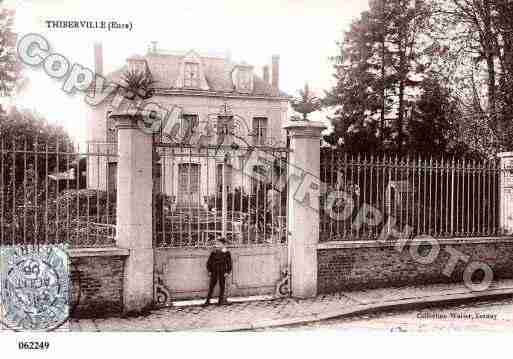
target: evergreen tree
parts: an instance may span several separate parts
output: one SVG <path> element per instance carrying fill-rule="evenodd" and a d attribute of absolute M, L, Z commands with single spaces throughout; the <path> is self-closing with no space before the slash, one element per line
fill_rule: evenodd
<path fill-rule="evenodd" d="M 407 126 L 409 142 L 407 147 L 408 151 L 425 155 L 439 155 L 452 153 L 455 148 L 460 148 L 457 129 L 456 120 L 461 116 L 461 112 L 458 106 L 457 100 L 452 97 L 450 91 L 442 86 L 437 79 L 426 79 L 422 84 L 422 94 L 417 102 L 416 102 Z"/>
<path fill-rule="evenodd" d="M 404 144 L 408 142 L 405 136 L 405 115 L 410 109 L 417 88 L 422 81 L 422 77 L 427 71 L 422 54 L 423 47 L 427 46 L 422 40 L 421 34 L 427 23 L 430 7 L 424 1 L 390 0 L 370 0 L 370 10 L 362 13 L 359 19 L 355 20 L 340 45 L 340 55 L 334 58 L 337 84 L 325 97 L 324 104 L 329 107 L 335 107 L 335 112 L 331 119 L 335 132 L 325 140 L 334 144 L 343 144 L 345 148 L 355 143 L 372 150 L 385 151 L 390 150 L 401 151 Z M 357 141 L 355 136 L 361 136 Z"/>
<path fill-rule="evenodd" d="M 424 43 L 421 35 L 426 28 L 427 22 L 430 16 L 430 8 L 424 0 L 388 0 L 388 4 L 390 11 L 389 18 L 391 27 L 389 36 L 391 57 L 394 70 L 394 80 L 397 93 L 396 102 L 397 106 L 396 111 L 394 140 L 397 151 L 401 152 L 404 144 L 408 141 L 404 130 L 407 126 L 405 119 L 406 113 L 410 110 L 415 98 L 415 93 L 422 82 L 422 77 L 427 69 L 424 65 L 422 55 L 423 50 L 428 44 Z"/>
<path fill-rule="evenodd" d="M 382 37 L 384 28 L 382 26 L 382 16 L 371 11 L 366 11 L 361 14 L 361 18 L 354 21 L 344 37 L 344 41 L 339 43 L 340 54 L 334 58 L 335 64 L 335 72 L 334 76 L 337 82 L 334 88 L 325 95 L 324 106 L 336 108 L 334 114 L 330 119 L 334 128 L 334 133 L 325 139 L 332 144 L 339 144 L 348 149 L 358 143 L 358 147 L 369 147 L 379 145 L 383 148 L 383 143 L 379 144 L 377 139 L 384 137 L 380 119 L 385 117 L 385 113 L 390 111 L 390 104 L 384 93 L 393 89 L 390 79 L 386 74 L 386 70 L 389 66 L 389 54 L 387 49 L 382 47 Z"/>

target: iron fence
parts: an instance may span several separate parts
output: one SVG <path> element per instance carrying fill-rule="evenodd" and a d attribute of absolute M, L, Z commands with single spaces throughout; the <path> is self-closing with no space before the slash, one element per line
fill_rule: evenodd
<path fill-rule="evenodd" d="M 109 163 L 115 162 L 117 155 L 114 145 L 97 143 L 87 145 L 85 151 L 81 152 L 79 147 L 61 139 L 43 141 L 18 138 L 14 141 L 8 143 L 2 138 L 0 145 L 0 241 L 1 245 L 36 245 L 65 243 L 72 247 L 90 247 L 113 246 L 115 237 L 115 193 L 107 169 Z"/>
<path fill-rule="evenodd" d="M 501 235 L 499 201 L 501 169 L 498 160 L 481 161 L 458 159 L 432 159 L 404 157 L 353 155 L 341 153 L 335 150 L 327 150 L 321 160 L 321 178 L 328 186 L 328 191 L 321 198 L 320 240 L 324 241 L 341 240 L 373 240 L 393 230 L 409 237 L 428 235 L 436 238 L 465 237 L 484 237 Z M 362 213 L 367 213 L 369 218 L 364 219 Z"/>
<path fill-rule="evenodd" d="M 156 247 L 209 247 L 217 236 L 226 238 L 231 246 L 243 246 L 281 244 L 287 244 L 287 222 L 286 218 L 287 198 L 287 188 L 279 185 L 286 174 L 286 164 L 288 156 L 288 150 L 282 148 L 264 147 L 257 148 L 260 154 L 265 153 L 267 166 L 253 162 L 256 148 L 246 148 L 230 146 L 208 146 L 197 148 L 182 145 L 178 146 L 161 143 L 155 146 L 154 177 L 155 184 L 154 203 L 154 241 Z"/>

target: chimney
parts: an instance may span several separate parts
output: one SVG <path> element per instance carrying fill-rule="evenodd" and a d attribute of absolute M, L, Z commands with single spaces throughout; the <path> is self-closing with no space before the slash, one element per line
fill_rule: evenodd
<path fill-rule="evenodd" d="M 263 81 L 267 84 L 269 84 L 270 77 L 269 76 L 269 66 L 267 65 L 266 64 L 263 68 Z"/>
<path fill-rule="evenodd" d="M 278 55 L 273 55 L 272 58 L 272 86 L 277 89 L 279 89 L 279 68 L 280 56 Z"/>
<path fill-rule="evenodd" d="M 153 53 L 157 53 L 158 43 L 157 41 L 151 41 L 151 52 Z"/>
<path fill-rule="evenodd" d="M 94 45 L 94 69 L 96 74 L 99 75 L 103 75 L 103 58 L 102 43 L 100 42 L 95 42 Z"/>

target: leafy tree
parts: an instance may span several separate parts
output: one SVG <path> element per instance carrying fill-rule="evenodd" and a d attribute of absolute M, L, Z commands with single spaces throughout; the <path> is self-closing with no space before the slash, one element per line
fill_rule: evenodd
<path fill-rule="evenodd" d="M 409 137 L 408 150 L 417 153 L 425 155 L 433 155 L 454 154 L 454 151 L 460 152 L 463 145 L 459 143 L 458 131 L 456 121 L 462 114 L 457 101 L 451 94 L 450 90 L 444 87 L 435 79 L 428 79 L 422 83 L 422 94 L 416 103 L 411 113 L 411 117 L 408 122 L 408 129 Z"/>
<path fill-rule="evenodd" d="M 67 171 L 72 158 L 61 153 L 72 152 L 73 146 L 70 137 L 62 127 L 51 123 L 35 112 L 27 110 L 21 110 L 14 107 L 6 114 L 0 114 L 0 138 L 3 184 L 13 183 L 17 187 L 22 186 L 25 179 L 28 168 L 32 166 L 41 184 L 49 173 Z"/>
<path fill-rule="evenodd" d="M 436 25 L 432 34 L 438 42 L 448 44 L 451 72 L 458 75 L 450 85 L 460 90 L 460 98 L 466 106 L 467 118 L 473 118 L 479 121 L 485 121 L 491 132 L 492 138 L 486 152 L 493 152 L 513 149 L 513 123 L 511 117 L 513 106 L 512 84 L 513 76 L 513 25 L 511 21 L 513 14 L 513 2 L 506 0 L 436 0 Z"/>
<path fill-rule="evenodd" d="M 12 31 L 14 17 L 15 13 L 14 10 L 10 10 L 5 8 L 0 8 L 0 97 L 6 97 L 11 95 L 15 87 L 19 74 L 19 65 L 16 59 L 15 52 L 16 35 Z M 0 112 L 4 111 L 0 103 Z"/>

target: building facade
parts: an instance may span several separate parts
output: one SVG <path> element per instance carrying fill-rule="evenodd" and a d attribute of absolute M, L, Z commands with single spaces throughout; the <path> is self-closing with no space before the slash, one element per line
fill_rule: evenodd
<path fill-rule="evenodd" d="M 154 94 L 150 101 L 170 111 L 174 116 L 178 116 L 183 130 L 194 124 L 199 124 L 199 128 L 208 134 L 207 141 L 211 148 L 207 152 L 185 147 L 173 150 L 173 156 L 168 156 L 169 149 L 161 148 L 155 172 L 155 186 L 161 191 L 175 198 L 177 203 L 193 204 L 204 204 L 207 196 L 211 196 L 221 191 L 223 187 L 229 191 L 237 189 L 248 193 L 254 190 L 254 181 L 245 177 L 242 173 L 232 170 L 234 161 L 243 162 L 243 158 L 234 157 L 227 164 L 226 153 L 230 147 L 242 148 L 250 146 L 283 147 L 286 142 L 286 134 L 282 128 L 287 119 L 289 96 L 279 90 L 279 55 L 273 55 L 271 66 L 262 66 L 262 76 L 258 76 L 253 65 L 233 62 L 228 55 L 205 53 L 194 50 L 183 52 L 165 52 L 157 50 L 155 45 L 145 56 L 131 56 L 123 67 L 105 76 L 108 81 L 123 85 L 123 74 L 129 71 L 146 72 L 154 79 Z M 88 152 L 115 153 L 117 135 L 114 121 L 108 117 L 115 109 L 110 101 L 92 107 L 88 126 Z M 115 156 L 107 155 L 89 163 L 88 187 L 114 191 L 116 184 L 117 165 Z M 103 61 L 101 45 L 95 45 L 95 63 L 97 75 L 102 73 Z M 235 167 L 249 164 L 238 163 Z M 165 135 L 160 141 L 166 142 Z"/>

